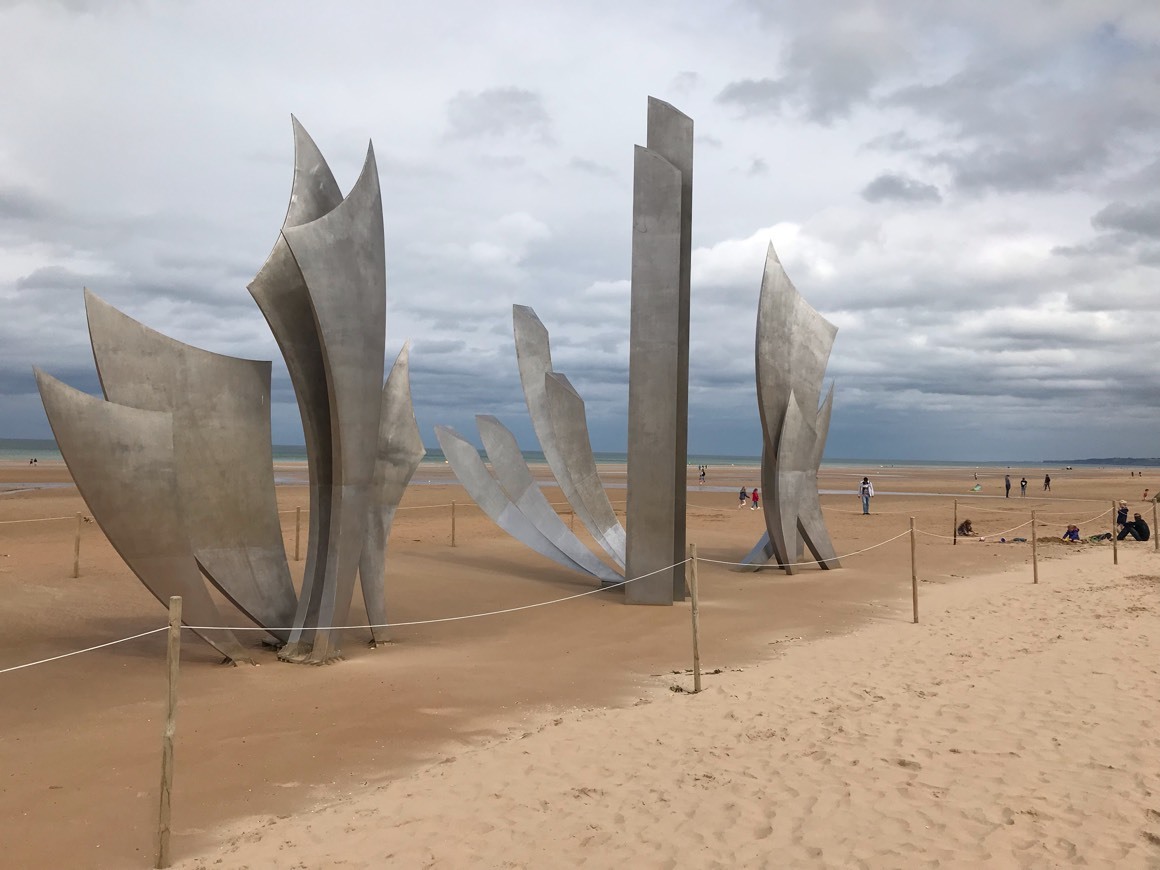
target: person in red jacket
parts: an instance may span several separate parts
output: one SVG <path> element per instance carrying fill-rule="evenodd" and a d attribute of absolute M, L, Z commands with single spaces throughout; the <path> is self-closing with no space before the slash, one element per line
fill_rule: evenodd
<path fill-rule="evenodd" d="M 755 487 L 752 493 L 751 498 L 751 510 L 757 510 L 759 506 L 760 496 L 758 489 Z"/>

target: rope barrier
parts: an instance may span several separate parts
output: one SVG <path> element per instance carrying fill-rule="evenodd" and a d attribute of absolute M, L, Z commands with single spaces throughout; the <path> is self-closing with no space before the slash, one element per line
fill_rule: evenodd
<path fill-rule="evenodd" d="M 168 625 L 127 637 L 83 649 L 70 652 L 44 659 L 23 664 L 0 669 L 0 674 L 3 674 L 63 659 L 123 643 L 168 630 Z"/>
<path fill-rule="evenodd" d="M 451 622 L 512 613 L 564 602 L 611 590 L 666 571 L 687 563 L 690 560 L 686 559 L 649 573 L 615 583 L 601 586 L 584 592 L 561 598 L 510 608 L 479 613 L 425 620 L 379 624 L 350 625 L 325 627 L 329 630 L 356 630 L 361 629 L 406 627 Z M 206 626 L 187 625 L 182 627 L 192 630 L 270 631 L 294 631 L 294 627 L 286 628 Z"/>
<path fill-rule="evenodd" d="M 1 520 L 0 524 L 30 523 L 39 522 L 44 522 L 66 520 L 75 520 L 75 513 L 74 515 L 57 517 L 34 518 L 10 520 Z M 86 520 L 92 519 L 86 516 Z"/>
<path fill-rule="evenodd" d="M 872 550 L 892 542 L 910 534 L 908 529 L 891 538 L 857 551 L 834 557 L 838 560 L 849 558 Z M 754 563 L 742 563 L 711 559 L 704 557 L 699 557 L 699 561 L 732 566 L 749 567 L 754 567 Z M 800 567 L 818 564 L 818 560 L 812 560 L 807 562 L 793 563 L 779 567 Z"/>

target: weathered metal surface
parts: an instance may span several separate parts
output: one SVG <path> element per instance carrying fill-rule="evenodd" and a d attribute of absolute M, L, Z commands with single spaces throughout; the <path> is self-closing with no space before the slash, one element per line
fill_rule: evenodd
<path fill-rule="evenodd" d="M 565 375 L 558 372 L 549 372 L 544 376 L 545 398 L 559 454 L 568 467 L 572 483 L 577 493 L 582 494 L 584 505 L 592 516 L 595 529 L 594 539 L 619 565 L 623 564 L 626 540 L 625 531 L 617 519 L 601 482 L 589 437 L 584 401 Z"/>
<path fill-rule="evenodd" d="M 595 556 L 576 536 L 563 521 L 543 494 L 524 458 L 514 435 L 493 415 L 477 415 L 476 419 L 481 438 L 496 479 L 509 500 L 560 550 L 588 573 L 606 583 L 619 583 L 623 577 Z"/>
<path fill-rule="evenodd" d="M 383 388 L 378 440 L 378 452 L 368 513 L 365 542 L 359 565 L 359 573 L 364 602 L 370 625 L 385 626 L 387 622 L 385 595 L 385 558 L 392 522 L 400 501 L 410 480 L 426 452 L 414 413 L 409 382 L 409 360 L 410 342 L 406 342 L 399 353 Z M 386 641 L 389 637 L 387 628 L 371 628 L 371 636 L 376 643 Z"/>
<path fill-rule="evenodd" d="M 435 432 L 443 453 L 460 483 L 482 511 L 503 530 L 529 548 L 567 568 L 586 573 L 584 568 L 564 553 L 532 523 L 530 519 L 511 501 L 488 471 L 476 448 L 450 427 L 436 425 Z"/>
<path fill-rule="evenodd" d="M 331 410 L 321 345 L 306 284 L 281 231 L 268 258 L 248 288 L 268 323 L 283 356 L 296 396 L 303 427 L 310 478 L 307 551 L 302 587 L 286 654 L 292 657 L 311 644 L 321 602 L 333 514 L 333 488 Z M 292 189 L 283 228 L 312 222 L 331 212 L 342 200 L 342 193 L 319 149 L 297 119 L 293 119 L 295 150 Z"/>
<path fill-rule="evenodd" d="M 687 448 L 691 249 L 694 133 L 693 120 L 666 102 L 648 97 L 646 147 L 673 165 L 681 174 L 679 281 L 676 294 L 677 322 L 675 381 L 676 420 L 672 435 L 677 461 L 674 466 L 673 537 L 674 562 L 683 559 L 686 549 L 685 539 L 687 492 Z M 686 585 L 683 567 L 673 571 L 673 599 L 680 601 L 685 599 Z"/>
<path fill-rule="evenodd" d="M 270 363 L 218 355 L 178 342 L 139 323 L 86 290 L 85 300 L 93 352 L 105 397 L 117 405 L 172 414 L 175 471 L 181 512 L 196 560 L 212 583 L 248 617 L 284 641 L 295 612 L 296 600 L 279 524 L 273 476 L 270 427 Z"/>
<path fill-rule="evenodd" d="M 340 656 L 340 630 L 333 628 L 347 622 L 366 529 L 367 515 L 376 466 L 382 398 L 382 363 L 385 345 L 385 259 L 381 194 L 373 148 L 369 148 L 363 170 L 346 198 L 327 214 L 310 223 L 284 228 L 282 232 L 307 288 L 322 351 L 330 409 L 332 511 L 321 592 L 309 653 L 303 640 L 295 649 L 282 651 L 285 658 L 320 663 Z"/>
<path fill-rule="evenodd" d="M 37 369 L 35 374 L 42 401 L 59 448 L 79 491 L 110 543 L 146 588 L 166 606 L 171 595 L 182 596 L 184 624 L 219 627 L 224 624 L 200 573 L 187 532 L 175 459 L 173 417 L 169 412 L 138 409 L 114 404 L 75 390 Z M 198 635 L 233 662 L 253 662 L 229 629 L 213 630 L 197 629 Z"/>
<path fill-rule="evenodd" d="M 596 542 L 622 567 L 625 561 L 625 532 L 618 520 L 596 472 L 596 464 L 589 441 L 583 401 L 568 384 L 568 388 L 576 397 L 557 406 L 558 426 L 549 402 L 545 378 L 553 373 L 548 332 L 533 310 L 527 306 L 513 305 L 514 337 L 522 386 L 533 427 L 546 460 L 566 499 Z"/>
<path fill-rule="evenodd" d="M 667 571 L 663 569 L 685 559 L 678 549 L 677 518 L 678 490 L 686 487 L 682 474 L 679 487 L 675 468 L 685 469 L 686 457 L 677 453 L 677 430 L 686 423 L 678 420 L 679 409 L 681 313 L 680 298 L 682 230 L 682 176 L 680 170 L 659 154 L 637 145 L 634 166 L 628 437 L 626 577 L 633 580 L 626 588 L 626 603 L 672 605 L 677 584 L 683 581 L 683 564 Z"/>
<path fill-rule="evenodd" d="M 827 361 L 838 330 L 799 296 L 770 243 L 763 275 L 757 322 L 756 357 L 758 402 L 765 439 L 762 467 L 762 484 L 765 491 L 764 514 L 774 558 L 792 574 L 803 542 L 823 568 L 839 567 L 823 518 L 817 493 L 817 472 L 824 449 L 832 407 L 833 388 L 820 409 L 818 404 Z"/>

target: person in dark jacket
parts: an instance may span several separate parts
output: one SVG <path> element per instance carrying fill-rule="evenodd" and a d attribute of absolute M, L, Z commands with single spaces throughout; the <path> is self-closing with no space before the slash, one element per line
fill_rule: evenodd
<path fill-rule="evenodd" d="M 1132 521 L 1126 522 L 1117 537 L 1118 540 L 1123 540 L 1130 535 L 1134 540 L 1141 541 L 1147 541 L 1150 537 L 1150 528 L 1139 513 L 1135 513 Z"/>
<path fill-rule="evenodd" d="M 1126 500 L 1120 500 L 1115 522 L 1117 527 L 1122 527 L 1126 525 L 1128 521 L 1128 514 L 1129 512 Z"/>

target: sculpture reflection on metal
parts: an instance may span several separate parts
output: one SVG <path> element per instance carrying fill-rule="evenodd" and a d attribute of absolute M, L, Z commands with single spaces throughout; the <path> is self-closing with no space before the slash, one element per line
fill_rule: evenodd
<path fill-rule="evenodd" d="M 385 261 L 381 196 L 372 147 L 358 179 L 344 199 L 318 148 L 294 119 L 295 169 L 289 208 L 274 248 L 249 288 L 267 320 L 284 355 L 297 396 L 305 434 L 311 486 L 310 534 L 301 596 L 296 599 L 290 580 L 274 493 L 270 439 L 270 363 L 222 357 L 172 340 L 125 316 L 90 293 L 86 295 L 93 346 L 106 401 L 79 394 L 38 372 L 38 381 L 61 450 L 95 518 L 131 568 L 160 599 L 181 593 L 187 623 L 205 626 L 222 624 L 198 572 L 199 567 L 239 610 L 284 643 L 280 658 L 320 664 L 340 657 L 340 627 L 348 621 L 356 576 L 360 576 L 370 622 L 386 624 L 384 566 L 387 537 L 399 500 L 424 453 L 410 399 L 407 346 L 382 384 L 385 337 Z M 229 631 L 201 630 L 202 636 L 236 661 L 248 658 Z"/>
<path fill-rule="evenodd" d="M 562 552 L 588 573 L 610 584 L 619 582 L 624 578 L 593 554 L 564 523 L 559 515 L 547 500 L 535 480 L 518 446 L 516 438 L 496 417 L 489 415 L 477 415 L 476 420 L 483 444 L 497 481 L 510 501 Z"/>
<path fill-rule="evenodd" d="M 393 518 L 406 487 L 426 452 L 414 413 L 409 384 L 409 359 L 410 343 L 406 342 L 396 359 L 383 390 L 377 455 L 372 492 L 368 507 L 367 528 L 364 546 L 359 565 L 360 581 L 373 642 L 379 643 L 388 640 L 387 630 L 381 627 L 387 623 L 385 596 L 385 555 Z"/>
<path fill-rule="evenodd" d="M 832 409 L 833 386 L 819 408 L 821 388 L 837 328 L 818 313 L 796 291 L 770 243 L 763 274 L 757 321 L 756 358 L 758 402 L 764 436 L 761 478 L 765 492 L 764 511 L 767 533 L 744 561 L 756 567 L 773 561 L 788 573 L 794 573 L 806 547 L 823 569 L 840 567 L 822 515 L 817 486 L 817 474 L 824 451 Z"/>
<path fill-rule="evenodd" d="M 668 104 L 650 97 L 648 103 L 647 146 L 635 148 L 633 207 L 629 383 L 626 576 L 643 578 L 626 587 L 626 603 L 668 605 L 684 598 L 689 317 L 693 135 L 693 121 Z"/>
<path fill-rule="evenodd" d="M 164 605 L 174 594 L 183 598 L 182 617 L 186 625 L 217 626 L 224 624 L 199 572 L 183 509 L 175 447 L 175 423 L 171 413 L 121 406 L 76 390 L 36 369 L 37 386 L 56 441 L 78 489 L 109 542 L 143 584 Z M 230 631 L 199 628 L 197 634 L 233 662 L 253 662 Z"/>
<path fill-rule="evenodd" d="M 194 557 L 210 581 L 256 624 L 272 629 L 271 633 L 283 642 L 297 606 L 277 512 L 273 473 L 270 424 L 270 363 L 218 355 L 176 341 L 137 323 L 86 289 L 85 298 L 92 347 L 103 391 L 108 402 L 137 409 L 168 412 L 172 415 L 174 461 L 181 511 Z"/>
<path fill-rule="evenodd" d="M 532 424 L 544 456 L 566 500 L 597 543 L 623 568 L 625 561 L 625 532 L 617 518 L 598 476 L 594 455 L 589 442 L 583 401 L 568 383 L 574 398 L 558 396 L 549 384 L 553 372 L 548 331 L 531 307 L 513 304 L 513 330 L 521 383 Z"/>

